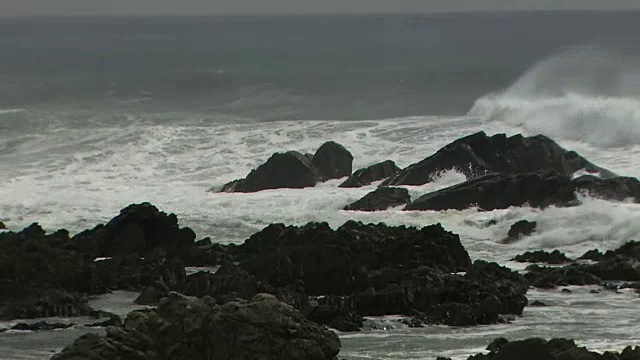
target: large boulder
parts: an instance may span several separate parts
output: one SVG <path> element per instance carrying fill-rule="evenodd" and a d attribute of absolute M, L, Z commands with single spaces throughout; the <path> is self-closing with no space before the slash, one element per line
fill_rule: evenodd
<path fill-rule="evenodd" d="M 313 156 L 312 161 L 322 180 L 342 178 L 351 175 L 352 169 L 353 155 L 343 146 L 333 141 L 328 141 L 321 145 Z"/>
<path fill-rule="evenodd" d="M 353 188 L 365 186 L 377 181 L 386 179 L 402 170 L 391 160 L 386 160 L 386 161 L 372 165 L 368 167 L 357 170 L 346 180 L 338 186 L 344 188 Z"/>
<path fill-rule="evenodd" d="M 584 192 L 591 196 L 607 200 L 621 201 L 629 198 L 640 203 L 640 183 L 637 179 L 628 177 L 621 177 L 605 179 L 593 176 L 585 176 L 574 179 L 554 171 L 537 171 L 539 172 L 512 174 L 506 173 L 493 173 L 473 178 L 462 183 L 421 196 L 412 203 L 406 206 L 406 210 L 430 210 L 463 209 L 475 206 L 483 210 L 504 209 L 513 206 L 522 206 L 527 204 L 532 207 L 544 208 L 552 205 L 561 206 L 568 206 L 580 204 L 576 194 Z"/>
<path fill-rule="evenodd" d="M 121 210 L 120 214 L 112 219 L 105 225 L 99 225 L 92 229 L 81 232 L 72 238 L 72 242 L 78 250 L 91 254 L 96 257 L 108 257 L 128 255 L 136 255 L 143 256 L 158 248 L 165 250 L 169 256 L 186 256 L 194 244 L 195 234 L 190 228 L 180 228 L 176 214 L 167 214 L 159 210 L 151 204 L 147 203 L 133 204 Z"/>
<path fill-rule="evenodd" d="M 533 221 L 524 220 L 520 220 L 515 223 L 511 226 L 509 230 L 506 238 L 501 241 L 504 243 L 510 243 L 519 240 L 524 237 L 528 236 L 534 233 L 537 226 L 537 222 Z"/>
<path fill-rule="evenodd" d="M 319 179 L 319 175 L 317 170 L 308 157 L 296 151 L 290 151 L 282 153 L 275 153 L 263 164 L 249 173 L 246 178 L 232 181 L 222 187 L 221 192 L 255 192 L 268 189 L 289 188 L 300 188 L 313 187 Z"/>
<path fill-rule="evenodd" d="M 364 197 L 349 205 L 345 206 L 344 210 L 363 211 L 379 211 L 388 209 L 390 207 L 405 205 L 411 201 L 408 190 L 403 188 L 385 187 L 378 187 L 378 188 L 364 196 Z"/>
<path fill-rule="evenodd" d="M 210 298 L 197 299 L 184 296 L 177 293 L 171 293 L 156 310 L 135 311 L 128 315 L 123 327 L 108 327 L 106 336 L 91 334 L 82 336 L 51 360 L 78 360 L 82 359 L 107 360 L 182 360 L 193 359 L 238 360 L 260 359 L 269 360 L 334 360 L 340 349 L 340 342 L 336 334 L 303 318 L 301 314 L 269 295 L 263 294 L 257 296 L 249 302 L 236 301 L 217 306 Z"/>
<path fill-rule="evenodd" d="M 612 172 L 594 165 L 573 151 L 567 151 L 552 140 L 542 135 L 527 137 L 520 135 L 508 137 L 504 134 L 499 134 L 489 137 L 483 132 L 479 132 L 454 141 L 447 145 L 431 156 L 417 163 L 411 165 L 385 181 L 382 185 L 420 185 L 431 182 L 442 171 L 453 169 L 464 174 L 469 178 L 473 178 L 489 173 L 498 173 L 513 174 L 542 171 L 553 171 L 568 177 L 573 177 L 574 173 L 580 170 L 607 178 L 616 176 Z"/>

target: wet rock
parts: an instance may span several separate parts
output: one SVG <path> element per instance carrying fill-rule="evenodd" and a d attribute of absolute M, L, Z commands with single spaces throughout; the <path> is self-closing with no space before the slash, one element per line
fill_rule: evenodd
<path fill-rule="evenodd" d="M 156 287 L 151 286 L 144 289 L 140 295 L 133 302 L 140 305 L 157 305 L 164 294 L 161 290 Z"/>
<path fill-rule="evenodd" d="M 562 176 L 571 178 L 576 171 L 583 170 L 589 173 L 596 173 L 605 178 L 616 177 L 613 173 L 607 170 L 596 166 L 574 152 L 565 150 L 552 140 L 542 135 L 527 137 L 520 135 L 508 137 L 504 134 L 499 134 L 489 137 L 483 132 L 479 132 L 454 141 L 447 145 L 431 156 L 406 168 L 387 180 L 383 185 L 421 185 L 433 181 L 437 174 L 445 170 L 453 169 L 466 175 L 469 179 L 489 173 L 516 174 L 543 171 L 555 172 Z"/>
<path fill-rule="evenodd" d="M 617 177 L 604 179 L 590 175 L 585 175 L 571 181 L 576 191 L 587 194 L 592 197 L 608 200 L 623 201 L 629 199 L 635 202 L 640 202 L 640 180 L 630 177 Z"/>
<path fill-rule="evenodd" d="M 502 337 L 493 340 L 485 349 L 493 353 L 497 352 L 500 348 L 509 342 L 506 338 Z"/>
<path fill-rule="evenodd" d="M 6 225 L 2 222 L 0 222 L 0 230 L 5 230 L 7 229 Z"/>
<path fill-rule="evenodd" d="M 123 325 L 123 322 L 119 315 L 111 314 L 108 319 L 101 321 L 85 325 L 85 327 L 102 327 L 115 326 L 119 327 Z"/>
<path fill-rule="evenodd" d="M 2 302 L 0 302 L 0 319 L 26 319 L 50 317 L 72 317 L 85 316 L 90 314 L 92 310 L 88 305 L 87 298 L 75 293 L 69 293 L 59 290 L 50 289 L 42 291 L 30 290 L 33 292 L 10 298 L 5 296 Z"/>
<path fill-rule="evenodd" d="M 402 170 L 391 160 L 386 160 L 386 161 L 369 166 L 369 167 L 360 169 L 354 172 L 346 181 L 339 185 L 339 187 L 346 188 L 353 188 L 365 186 L 377 181 L 386 179 Z"/>
<path fill-rule="evenodd" d="M 604 254 L 598 250 L 597 249 L 593 249 L 588 251 L 580 257 L 577 259 L 582 260 L 586 260 L 599 261 L 603 259 L 604 258 Z"/>
<path fill-rule="evenodd" d="M 532 307 L 545 307 L 548 305 L 543 302 L 538 300 L 534 301 L 529 305 Z"/>
<path fill-rule="evenodd" d="M 508 233 L 506 238 L 501 241 L 504 243 L 510 243 L 519 240 L 524 237 L 528 236 L 535 232 L 537 226 L 537 222 L 533 221 L 521 220 L 512 225 Z M 546 255 L 539 253 L 526 253 L 530 257 L 538 257 L 542 258 Z"/>
<path fill-rule="evenodd" d="M 300 188 L 313 187 L 319 179 L 319 175 L 316 168 L 306 156 L 296 151 L 290 151 L 283 153 L 274 153 L 266 162 L 250 172 L 245 179 L 235 180 L 223 186 L 221 192 L 255 192 L 268 189 L 289 188 Z"/>
<path fill-rule="evenodd" d="M 312 161 L 320 176 L 323 180 L 340 178 L 350 176 L 352 172 L 353 155 L 343 146 L 333 141 L 328 141 L 321 145 L 313 156 Z"/>
<path fill-rule="evenodd" d="M 253 359 L 276 360 L 334 360 L 340 349 L 340 342 L 336 334 L 303 318 L 301 314 L 269 295 L 259 295 L 248 302 L 230 302 L 223 305 L 213 304 L 206 299 L 195 299 L 173 293 L 163 300 L 157 310 L 135 311 L 127 316 L 124 326 L 107 328 L 107 336 L 91 334 L 82 336 L 51 360 L 84 359 L 172 359 L 176 360 L 197 359 L 225 359 L 232 360 Z"/>
<path fill-rule="evenodd" d="M 562 286 L 575 285 L 579 286 L 590 285 L 598 285 L 601 283 L 601 279 L 592 273 L 589 273 L 585 267 L 576 265 L 571 265 L 560 268 L 544 267 L 536 265 L 532 265 L 526 268 L 527 272 L 524 276 L 531 286 L 538 288 L 554 288 L 557 286 Z"/>
<path fill-rule="evenodd" d="M 79 251 L 91 254 L 96 257 L 110 257 L 126 255 L 137 255 L 141 257 L 158 248 L 164 249 L 170 257 L 175 256 L 179 257 L 187 255 L 194 244 L 195 234 L 190 228 L 180 228 L 176 214 L 168 214 L 159 210 L 151 204 L 147 203 L 131 205 L 121 210 L 120 214 L 112 219 L 105 225 L 99 225 L 90 230 L 84 231 L 73 237 L 71 241 Z"/>
<path fill-rule="evenodd" d="M 29 323 L 19 323 L 15 325 L 10 328 L 11 330 L 28 331 L 47 331 L 59 329 L 66 329 L 71 327 L 76 324 L 53 323 L 49 323 L 44 321 L 38 321 L 40 322 L 33 323 L 27 324 Z"/>
<path fill-rule="evenodd" d="M 346 206 L 343 210 L 362 211 L 380 211 L 388 209 L 388 208 L 397 206 L 404 205 L 410 202 L 410 196 L 408 190 L 403 188 L 379 187 L 378 188 L 364 196 L 364 197 L 351 204 Z"/>
<path fill-rule="evenodd" d="M 538 250 L 533 252 L 529 251 L 524 253 L 516 256 L 512 259 L 518 262 L 543 263 L 552 264 L 560 264 L 569 263 L 573 261 L 565 256 L 566 255 L 558 250 L 555 250 L 551 252 L 547 252 L 542 250 Z M 523 230 L 528 230 L 528 228 Z"/>
<path fill-rule="evenodd" d="M 506 339 L 494 340 L 494 342 L 499 341 L 500 345 L 488 354 L 480 354 L 467 358 L 470 360 L 510 360 L 514 359 L 531 360 L 598 360 L 602 358 L 599 354 L 593 353 L 582 347 L 576 346 L 573 340 L 559 339 L 552 339 L 548 341 L 540 338 L 533 338 L 524 340 L 509 342 Z"/>

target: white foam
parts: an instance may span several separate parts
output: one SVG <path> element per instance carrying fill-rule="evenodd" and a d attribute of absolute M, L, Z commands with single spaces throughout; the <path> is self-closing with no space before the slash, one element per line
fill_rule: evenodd
<path fill-rule="evenodd" d="M 3 115 L 7 114 L 11 114 L 21 112 L 27 111 L 25 109 L 19 108 L 15 108 L 13 109 L 0 109 L 0 116 Z"/>

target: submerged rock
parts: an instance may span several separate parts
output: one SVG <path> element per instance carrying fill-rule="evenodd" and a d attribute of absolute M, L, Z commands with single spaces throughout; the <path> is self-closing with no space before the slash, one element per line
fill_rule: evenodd
<path fill-rule="evenodd" d="M 273 360 L 334 360 L 340 349 L 340 342 L 336 334 L 303 318 L 301 314 L 269 295 L 264 294 L 258 295 L 249 302 L 234 301 L 219 306 L 205 299 L 196 299 L 173 293 L 163 300 L 157 310 L 134 311 L 127 316 L 123 327 L 109 327 L 106 336 L 91 334 L 82 336 L 60 353 L 54 356 L 52 360 L 108 359 L 169 360 L 211 359 L 240 360 L 256 359 Z"/>
<path fill-rule="evenodd" d="M 517 255 L 512 259 L 518 262 L 542 263 L 555 264 L 560 264 L 573 262 L 566 255 L 558 250 L 555 250 L 551 252 L 548 252 L 541 250 L 531 252 L 529 251 L 523 254 Z"/>
<path fill-rule="evenodd" d="M 408 190 L 403 188 L 379 187 L 378 188 L 364 196 L 364 197 L 351 204 L 346 206 L 343 210 L 364 211 L 379 211 L 388 209 L 390 207 L 405 205 L 410 202 L 410 196 Z"/>
<path fill-rule="evenodd" d="M 332 179 L 336 179 L 352 175 L 352 169 L 353 155 L 343 146 L 333 141 L 328 141 L 321 145 L 313 156 L 312 161 L 322 180 Z"/>
<path fill-rule="evenodd" d="M 377 181 L 386 179 L 402 170 L 391 160 L 386 160 L 386 161 L 372 165 L 368 167 L 357 170 L 345 181 L 338 187 L 347 188 L 353 188 L 365 186 Z"/>
<path fill-rule="evenodd" d="M 521 220 L 512 225 L 509 230 L 506 238 L 501 241 L 504 243 L 510 243 L 519 240 L 524 237 L 528 236 L 535 232 L 537 226 L 537 222 L 533 221 Z"/>
<path fill-rule="evenodd" d="M 311 162 L 308 157 L 296 151 L 290 151 L 283 153 L 274 153 L 266 162 L 250 172 L 245 179 L 235 180 L 223 186 L 220 192 L 255 192 L 268 189 L 289 188 L 298 188 L 313 187 L 319 179 L 319 175 L 317 170 Z"/>
<path fill-rule="evenodd" d="M 433 181 L 437 174 L 443 171 L 453 169 L 466 175 L 469 179 L 489 173 L 516 174 L 543 171 L 551 171 L 570 178 L 579 170 L 583 170 L 589 173 L 597 174 L 603 178 L 616 177 L 613 173 L 591 163 L 573 151 L 567 151 L 552 140 L 542 135 L 527 137 L 520 135 L 508 137 L 504 134 L 499 134 L 489 137 L 483 131 L 461 138 L 447 145 L 431 156 L 417 163 L 411 165 L 385 181 L 384 185 L 421 185 Z"/>

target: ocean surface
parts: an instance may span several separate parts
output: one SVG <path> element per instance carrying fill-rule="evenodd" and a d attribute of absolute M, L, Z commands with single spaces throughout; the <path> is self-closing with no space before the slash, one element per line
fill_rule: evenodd
<path fill-rule="evenodd" d="M 405 212 L 395 209 L 374 213 L 345 212 L 339 209 L 375 188 L 339 189 L 339 179 L 301 190 L 272 190 L 251 194 L 212 193 L 226 182 L 243 176 L 277 151 L 294 150 L 313 153 L 326 139 L 340 142 L 354 154 L 354 170 L 389 158 L 402 167 L 422 159 L 453 140 L 476 131 L 545 134 L 597 164 L 622 175 L 640 177 L 640 12 L 542 12 L 465 14 L 267 17 L 129 18 L 0 18 L 0 221 L 16 231 L 36 221 L 49 230 L 65 228 L 74 233 L 110 219 L 129 203 L 149 201 L 166 211 L 177 213 L 181 224 L 223 243 L 241 242 L 271 222 L 300 225 L 312 221 L 325 221 L 337 227 L 349 219 L 421 226 L 438 222 L 459 235 L 472 258 L 496 261 L 517 269 L 524 266 L 509 261 L 515 254 L 534 249 L 559 249 L 574 257 L 592 248 L 613 249 L 631 239 L 640 239 L 640 206 L 585 198 L 581 207 L 537 209 L 524 207 L 488 212 L 477 211 Z M 555 291 L 530 291 L 529 300 L 540 299 L 555 306 L 528 309 L 513 324 L 465 328 L 431 327 L 416 330 L 400 327 L 391 319 L 371 319 L 372 330 L 342 336 L 342 359 L 432 359 L 443 354 L 458 360 L 482 349 L 497 335 L 511 338 L 567 336 L 595 350 L 616 350 L 640 342 L 640 297 L 633 292 L 589 294 L 589 288 L 577 288 L 570 294 Z M 46 359 L 83 331 L 82 327 L 49 333 L 0 333 L 0 359 Z M 509 246 L 501 243 L 512 223 L 523 218 L 539 222 L 536 234 Z M 465 176 L 448 170 L 433 184 L 409 188 L 413 197 L 463 181 Z M 98 301 L 111 309 L 130 310 L 132 295 L 119 293 Z M 497 226 L 484 227 L 488 220 L 497 220 Z"/>

